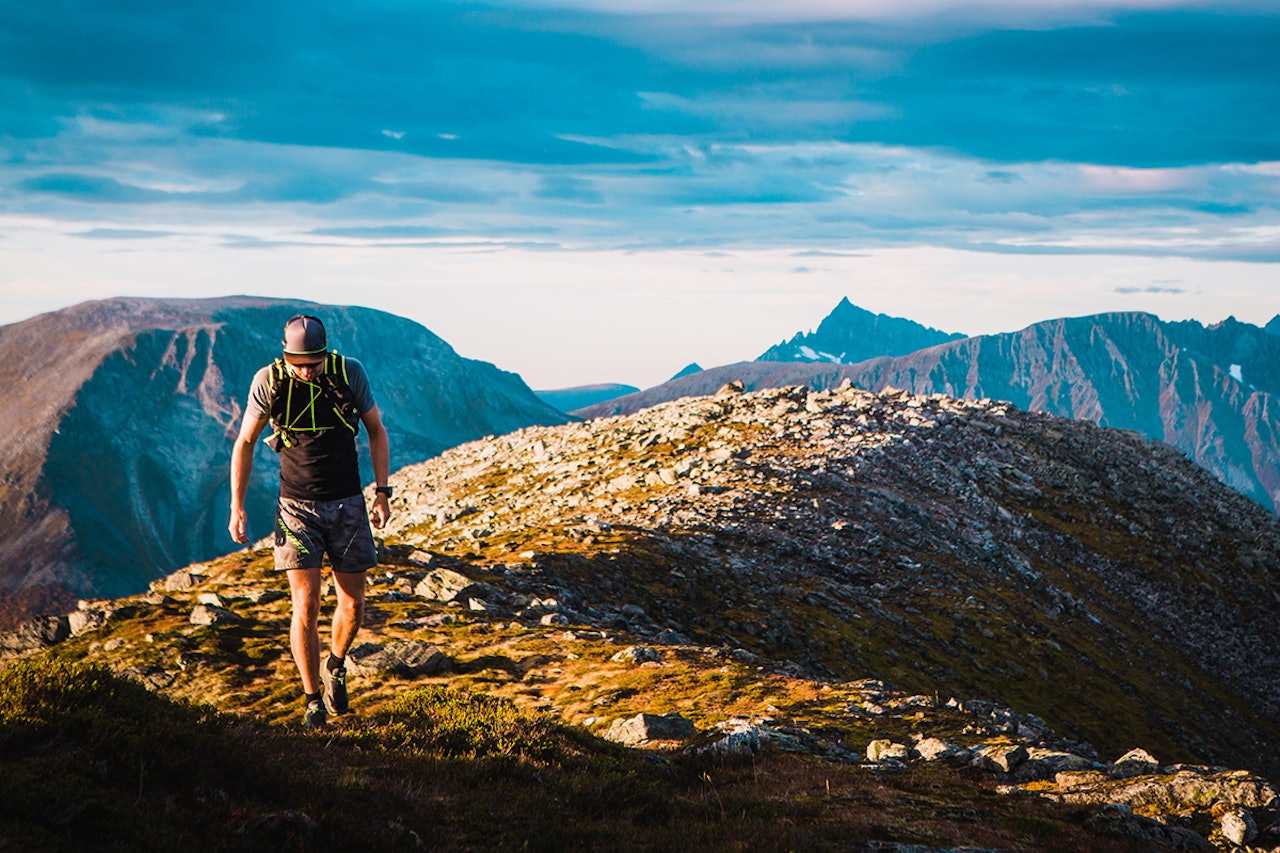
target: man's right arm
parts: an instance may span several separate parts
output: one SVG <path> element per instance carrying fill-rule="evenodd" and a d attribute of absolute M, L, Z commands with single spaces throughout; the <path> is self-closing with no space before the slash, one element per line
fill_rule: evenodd
<path fill-rule="evenodd" d="M 245 500 L 252 467 L 253 455 L 258 439 L 268 422 L 266 418 L 255 418 L 252 414 L 247 412 L 242 422 L 241 429 L 232 448 L 230 472 L 231 496 L 229 532 L 235 542 L 245 544 L 249 542 L 245 504 Z"/>

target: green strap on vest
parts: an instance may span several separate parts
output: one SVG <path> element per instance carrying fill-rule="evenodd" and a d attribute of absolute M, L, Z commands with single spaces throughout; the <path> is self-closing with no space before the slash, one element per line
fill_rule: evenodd
<path fill-rule="evenodd" d="M 293 447 L 298 433 L 318 433 L 336 427 L 333 423 L 324 423 L 323 418 L 318 418 L 317 404 L 323 402 L 341 424 L 354 434 L 358 433 L 358 413 L 351 393 L 346 366 L 346 359 L 334 351 L 327 353 L 324 373 L 313 382 L 304 380 L 291 374 L 283 358 L 276 359 L 271 366 L 271 387 L 270 416 L 274 433 L 263 440 L 278 452 L 285 447 Z"/>

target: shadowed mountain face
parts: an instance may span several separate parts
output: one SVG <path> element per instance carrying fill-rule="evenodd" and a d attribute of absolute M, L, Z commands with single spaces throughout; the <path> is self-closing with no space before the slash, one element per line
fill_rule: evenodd
<path fill-rule="evenodd" d="M 826 362 L 840 364 L 851 364 L 877 357 L 903 355 L 938 344 L 962 339 L 964 335 L 939 331 L 909 320 L 871 312 L 855 306 L 845 297 L 812 333 L 798 333 L 789 340 L 770 348 L 756 360 L 764 362 Z"/>
<path fill-rule="evenodd" d="M 1280 674 L 1280 645 L 1272 628 L 1279 616 L 1280 520 L 1166 446 L 1134 434 L 985 401 L 841 389 L 814 393 L 794 387 L 674 401 L 627 416 L 518 433 L 458 448 L 393 475 L 397 497 L 389 537 L 432 552 L 473 553 L 560 586 L 554 595 L 587 624 L 679 635 L 696 644 L 745 648 L 769 659 L 794 661 L 807 672 L 849 680 L 870 673 L 921 694 L 995 697 L 1042 717 L 1060 732 L 1118 753 L 1138 743 L 1187 762 L 1236 762 L 1275 774 L 1280 712 L 1273 687 Z"/>
<path fill-rule="evenodd" d="M 149 581 L 185 564 L 235 548 L 226 531 L 229 455 L 253 374 L 279 353 L 280 328 L 290 315 L 304 310 L 324 318 L 332 347 L 365 363 L 391 438 L 393 468 L 430 457 L 459 442 L 532 424 L 562 423 L 565 417 L 539 401 L 517 376 L 456 355 L 446 343 L 410 320 L 366 309 L 235 297 L 207 301 L 117 299 L 83 304 L 0 329 L 0 370 L 10 392 L 0 410 L 0 422 L 16 440 L 0 449 L 0 585 L 8 605 L 0 620 L 15 618 L 24 611 L 47 610 L 82 595 L 121 595 L 143 589 Z M 278 472 L 277 457 L 263 446 L 257 453 L 248 502 L 253 534 L 261 536 L 270 529 Z"/>
<path fill-rule="evenodd" d="M 626 413 L 680 396 L 711 393 L 722 384 L 740 379 L 750 389 L 801 383 L 811 388 L 831 388 L 846 380 L 873 391 L 895 386 L 919 394 L 940 393 L 973 399 L 989 398 L 1009 401 L 1022 408 L 1089 420 L 1101 425 L 1134 430 L 1179 449 L 1232 487 L 1274 511 L 1280 498 L 1280 406 L 1280 337 L 1232 319 L 1208 328 L 1194 322 L 1166 323 L 1147 313 L 1117 313 L 1043 322 L 1014 333 L 975 337 L 943 344 L 900 357 L 874 359 L 854 365 L 743 363 L 716 368 L 574 413 L 586 417 Z"/>

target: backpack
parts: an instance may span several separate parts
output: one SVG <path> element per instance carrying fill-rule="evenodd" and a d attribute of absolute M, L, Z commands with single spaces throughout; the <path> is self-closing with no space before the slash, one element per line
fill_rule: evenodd
<path fill-rule="evenodd" d="M 277 358 L 271 366 L 269 381 L 270 400 L 269 415 L 274 434 L 263 440 L 277 452 L 295 445 L 301 434 L 317 434 L 341 426 L 349 430 L 354 437 L 358 432 L 360 420 L 358 406 L 347 379 L 346 358 L 331 350 L 326 356 L 325 371 L 311 383 L 290 374 L 283 358 Z M 336 422 L 327 416 L 330 411 L 336 418 Z M 327 404 L 318 408 L 320 402 Z"/>

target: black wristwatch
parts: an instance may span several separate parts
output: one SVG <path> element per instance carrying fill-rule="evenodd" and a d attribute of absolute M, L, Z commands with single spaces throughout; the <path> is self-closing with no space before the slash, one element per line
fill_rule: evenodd
<path fill-rule="evenodd" d="M 392 496 L 393 490 L 389 484 L 385 486 L 377 486 L 375 489 L 375 494 L 384 494 L 389 500 Z"/>

